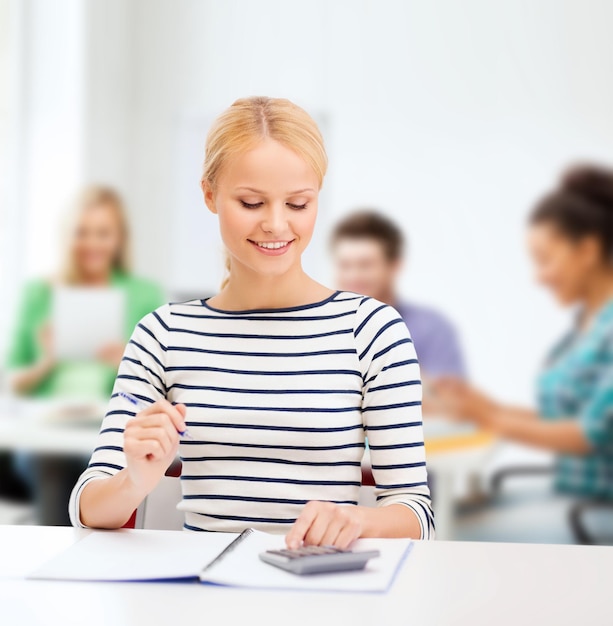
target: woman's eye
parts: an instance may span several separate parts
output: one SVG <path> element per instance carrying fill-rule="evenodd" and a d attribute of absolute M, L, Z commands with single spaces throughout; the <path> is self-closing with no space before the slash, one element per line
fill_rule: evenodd
<path fill-rule="evenodd" d="M 242 200 L 240 201 L 243 207 L 250 209 L 254 209 L 258 208 L 263 205 L 263 202 L 251 203 L 246 202 Z"/>
<path fill-rule="evenodd" d="M 300 205 L 291 203 L 287 203 L 290 208 L 298 210 L 301 210 L 306 208 L 308 203 L 305 202 L 304 204 Z"/>

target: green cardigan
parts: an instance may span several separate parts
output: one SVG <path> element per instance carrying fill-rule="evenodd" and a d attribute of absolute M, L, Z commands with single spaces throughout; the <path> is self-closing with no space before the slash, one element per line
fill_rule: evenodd
<path fill-rule="evenodd" d="M 7 360 L 7 368 L 12 370 L 34 365 L 41 356 L 42 349 L 38 339 L 39 328 L 50 320 L 52 309 L 52 287 L 49 282 L 42 280 L 35 280 L 25 286 L 15 326 L 9 345 Z M 30 394 L 36 397 L 76 396 L 97 399 L 107 399 L 111 393 L 117 371 L 107 364 L 95 361 L 63 361 L 58 363 Z M 152 282 L 121 273 L 116 272 L 112 275 L 111 286 L 125 290 L 126 302 L 125 339 L 128 340 L 134 328 L 141 318 L 165 302 L 161 289 Z"/>

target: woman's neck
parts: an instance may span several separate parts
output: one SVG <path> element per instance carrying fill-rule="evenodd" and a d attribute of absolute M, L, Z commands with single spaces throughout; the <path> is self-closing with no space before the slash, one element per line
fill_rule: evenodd
<path fill-rule="evenodd" d="M 229 280 L 225 288 L 218 294 L 209 300 L 210 304 L 217 308 L 229 310 L 241 310 L 286 308 L 308 304 L 322 300 L 331 295 L 333 291 L 318 283 L 307 275 L 300 266 L 278 276 L 264 276 L 256 274 L 247 268 L 233 264 Z"/>
<path fill-rule="evenodd" d="M 111 272 L 100 272 L 102 273 L 90 274 L 80 274 L 78 282 L 80 285 L 92 287 L 107 286 L 111 281 Z"/>
<path fill-rule="evenodd" d="M 598 312 L 613 296 L 613 268 L 608 268 L 593 276 L 586 287 L 585 294 L 583 300 L 583 313 L 582 326 L 586 326 Z"/>

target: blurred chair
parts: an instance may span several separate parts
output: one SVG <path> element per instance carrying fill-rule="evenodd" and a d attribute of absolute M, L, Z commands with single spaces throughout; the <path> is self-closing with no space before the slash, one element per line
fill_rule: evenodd
<path fill-rule="evenodd" d="M 183 530 L 184 514 L 176 509 L 176 505 L 182 500 L 182 494 L 180 480 L 182 461 L 177 457 L 166 471 L 164 476 L 154 491 L 149 494 L 137 509 L 123 528 L 166 530 Z"/>
<path fill-rule="evenodd" d="M 613 545 L 613 532 L 602 532 L 598 529 L 591 528 L 588 519 L 591 513 L 597 513 L 601 512 L 610 513 L 613 520 L 613 501 L 598 499 L 580 499 L 570 507 L 568 514 L 568 521 L 576 543 L 583 545 Z M 527 466 L 511 466 L 499 470 L 492 475 L 490 485 L 491 493 L 494 497 L 500 495 L 503 483 L 509 478 L 522 477 L 534 477 L 552 474 L 554 470 L 553 466 L 539 465 Z"/>
<path fill-rule="evenodd" d="M 594 499 L 579 501 L 572 506 L 569 512 L 569 519 L 572 530 L 578 542 L 584 545 L 613 545 L 613 523 L 608 526 L 608 531 L 601 532 L 600 529 L 591 529 L 588 520 L 590 513 L 599 513 L 605 511 L 613 521 L 613 502 L 605 500 Z"/>
<path fill-rule="evenodd" d="M 156 488 L 145 499 L 138 508 L 136 512 L 134 527 L 138 529 L 173 530 L 183 530 L 184 516 L 182 511 L 177 510 L 176 506 L 181 502 L 182 496 L 180 478 L 172 476 L 164 476 Z"/>

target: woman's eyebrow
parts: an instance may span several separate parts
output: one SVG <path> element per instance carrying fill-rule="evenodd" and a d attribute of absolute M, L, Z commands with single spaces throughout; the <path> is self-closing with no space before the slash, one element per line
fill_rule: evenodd
<path fill-rule="evenodd" d="M 234 189 L 237 190 L 244 190 L 263 195 L 265 195 L 265 192 L 248 186 L 239 186 Z M 288 193 L 288 195 L 295 195 L 306 192 L 313 192 L 316 190 L 312 188 L 304 188 L 302 189 L 296 190 Z"/>

